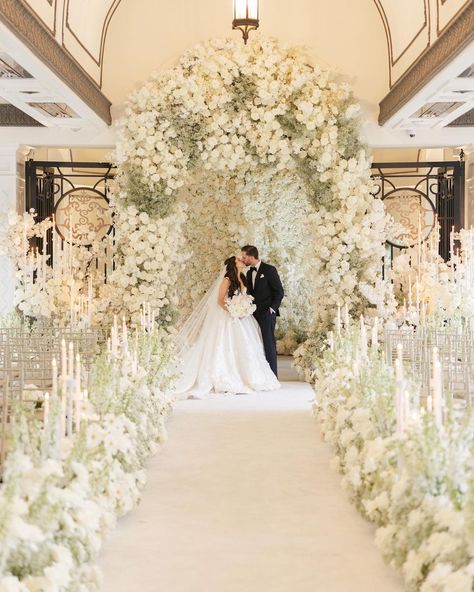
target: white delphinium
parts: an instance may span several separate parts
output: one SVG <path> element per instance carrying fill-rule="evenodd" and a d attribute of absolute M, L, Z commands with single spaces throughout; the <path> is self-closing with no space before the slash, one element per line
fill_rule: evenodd
<path fill-rule="evenodd" d="M 469 591 L 472 587 L 474 572 L 472 560 L 473 475 L 472 450 L 474 443 L 474 416 L 471 411 L 461 422 L 449 414 L 445 417 L 443 427 L 438 427 L 431 412 L 407 418 L 402 432 L 396 432 L 395 381 L 393 370 L 377 353 L 370 351 L 367 360 L 360 358 L 359 344 L 360 332 L 358 325 L 346 334 L 332 336 L 332 349 L 313 350 L 311 357 L 306 350 L 298 362 L 314 383 L 317 400 L 314 409 L 324 437 L 334 448 L 337 466 L 343 475 L 343 485 L 362 514 L 377 525 L 376 542 L 388 563 L 403 574 L 409 589 L 427 592 Z M 407 390 L 412 393 L 409 406 L 416 409 L 419 405 L 413 381 L 408 377 Z"/>
<path fill-rule="evenodd" d="M 163 330 L 138 337 L 138 368 L 128 354 L 112 365 L 104 354 L 98 357 L 92 367 L 90 397 L 84 411 L 81 430 L 59 444 L 55 436 L 56 430 L 44 433 L 34 421 L 24 421 L 24 415 L 19 415 L 13 431 L 16 441 L 7 459 L 0 496 L 0 590 L 78 590 L 99 591 L 100 578 L 97 568 L 92 564 L 99 552 L 103 541 L 119 516 L 131 510 L 139 500 L 141 490 L 145 482 L 144 463 L 165 437 L 164 419 L 169 411 L 168 397 L 161 388 L 167 388 L 171 375 L 172 342 Z M 41 453 L 43 438 L 50 438 L 49 449 L 56 458 L 44 458 Z M 51 399 L 51 419 L 60 407 L 58 400 Z"/>

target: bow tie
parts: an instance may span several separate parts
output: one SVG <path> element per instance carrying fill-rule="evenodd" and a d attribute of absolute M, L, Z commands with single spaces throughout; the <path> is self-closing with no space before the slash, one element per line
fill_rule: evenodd
<path fill-rule="evenodd" d="M 251 267 L 250 269 L 253 273 L 254 271 L 257 272 L 257 268 L 255 267 Z"/>

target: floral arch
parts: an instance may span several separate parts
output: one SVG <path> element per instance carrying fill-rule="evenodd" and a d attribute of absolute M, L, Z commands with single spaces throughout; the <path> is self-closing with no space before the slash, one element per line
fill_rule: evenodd
<path fill-rule="evenodd" d="M 118 267 L 107 289 L 117 308 L 138 316 L 141 304 L 149 300 L 161 323 L 171 325 L 200 298 L 228 254 L 236 251 L 241 243 L 254 242 L 261 248 L 263 256 L 279 267 L 287 292 L 281 327 L 296 330 L 302 339 L 310 328 L 321 336 L 333 322 L 335 306 L 347 304 L 355 314 L 372 305 L 379 305 L 378 276 L 383 249 L 385 220 L 382 203 L 370 194 L 370 162 L 358 138 L 358 109 L 347 86 L 333 80 L 328 72 L 312 65 L 302 51 L 284 46 L 274 40 L 256 37 L 247 47 L 237 40 L 212 40 L 185 53 L 174 68 L 153 77 L 130 97 L 121 125 L 117 156 L 120 171 L 117 198 Z"/>

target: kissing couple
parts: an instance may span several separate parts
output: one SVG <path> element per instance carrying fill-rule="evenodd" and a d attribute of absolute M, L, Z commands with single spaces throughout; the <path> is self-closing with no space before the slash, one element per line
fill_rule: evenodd
<path fill-rule="evenodd" d="M 184 324 L 178 335 L 178 349 L 182 364 L 182 374 L 175 387 L 178 398 L 201 398 L 221 394 L 247 394 L 262 391 L 272 391 L 281 387 L 277 377 L 277 358 L 275 332 L 276 322 L 284 295 L 284 290 L 276 268 L 260 259 L 257 246 L 247 245 L 242 248 L 240 255 L 227 258 L 219 276 Z M 227 308 L 227 301 L 240 294 L 246 294 L 253 298 L 255 309 L 254 314 L 241 318 L 232 317 Z"/>

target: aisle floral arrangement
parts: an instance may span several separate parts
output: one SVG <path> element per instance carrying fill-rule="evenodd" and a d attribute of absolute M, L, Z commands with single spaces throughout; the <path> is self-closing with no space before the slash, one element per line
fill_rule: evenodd
<path fill-rule="evenodd" d="M 377 526 L 376 541 L 388 563 L 403 574 L 408 590 L 424 592 L 472 592 L 474 581 L 474 417 L 472 410 L 460 419 L 448 407 L 442 425 L 438 425 L 433 414 L 420 407 L 415 383 L 408 384 L 410 410 L 401 431 L 397 421 L 396 382 L 392 367 L 385 362 L 375 347 L 366 353 L 361 346 L 361 331 L 355 328 L 330 339 L 330 347 L 311 356 L 306 348 L 296 353 L 296 365 L 314 385 L 316 395 L 314 413 L 321 427 L 323 437 L 335 450 L 334 466 L 343 474 L 343 483 L 361 514 Z"/>
<path fill-rule="evenodd" d="M 131 510 L 137 502 L 146 478 L 143 464 L 166 436 L 164 420 L 171 408 L 167 394 L 173 375 L 171 343 L 163 332 L 137 337 L 138 357 L 133 359 L 125 353 L 113 360 L 105 353 L 98 356 L 92 370 L 91 387 L 80 430 L 68 438 L 61 437 L 56 419 L 61 410 L 59 400 L 51 400 L 49 420 L 43 426 L 25 413 L 15 413 L 16 421 L 12 430 L 13 439 L 0 492 L 0 592 L 56 592 L 75 591 L 89 592 L 99 589 L 100 573 L 93 563 L 99 552 L 103 541 L 120 516 Z"/>

